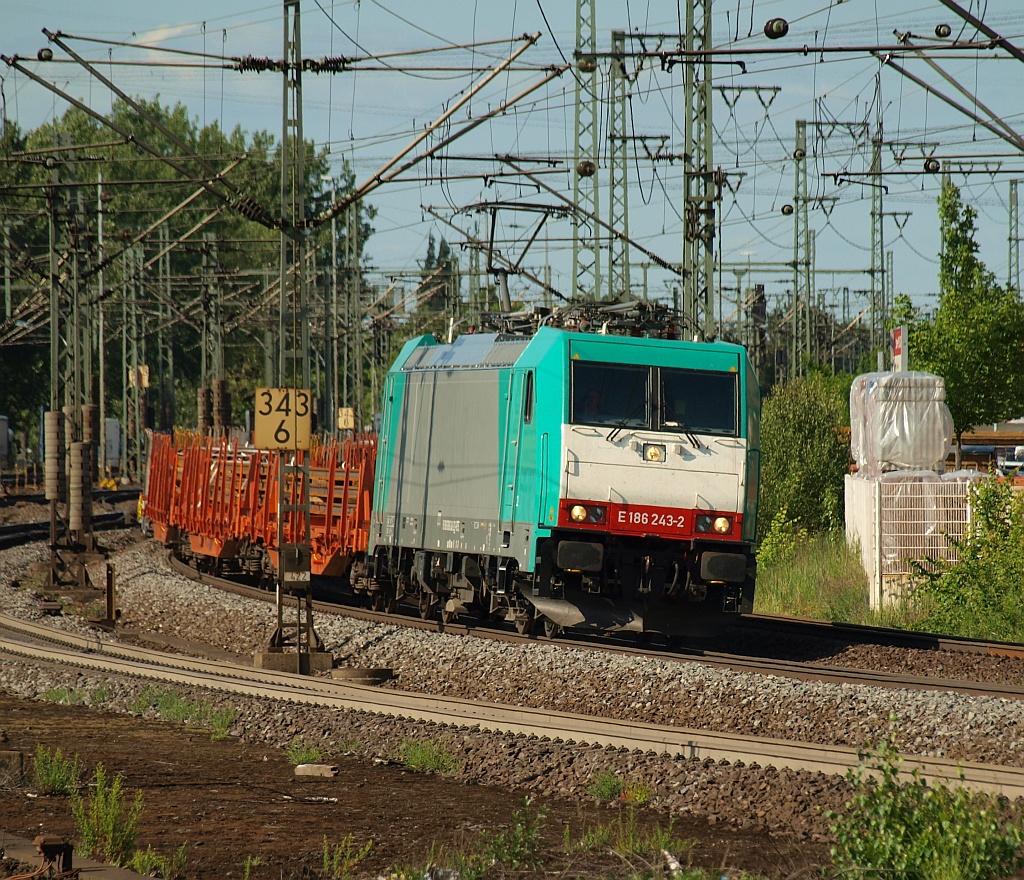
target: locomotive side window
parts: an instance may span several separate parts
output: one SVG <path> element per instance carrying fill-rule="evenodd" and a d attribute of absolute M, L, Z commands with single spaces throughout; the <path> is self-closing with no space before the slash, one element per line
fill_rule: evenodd
<path fill-rule="evenodd" d="M 650 371 L 649 367 L 618 365 L 578 361 L 572 361 L 572 388 L 571 421 L 576 424 L 617 425 L 624 427 L 650 427 L 649 389 Z"/>
<path fill-rule="evenodd" d="M 663 430 L 737 436 L 737 374 L 733 373 L 684 370 L 662 368 L 660 372 L 661 398 L 661 426 Z"/>
<path fill-rule="evenodd" d="M 532 424 L 534 401 L 534 375 L 532 370 L 526 373 L 524 381 L 523 404 L 523 420 L 525 424 Z"/>

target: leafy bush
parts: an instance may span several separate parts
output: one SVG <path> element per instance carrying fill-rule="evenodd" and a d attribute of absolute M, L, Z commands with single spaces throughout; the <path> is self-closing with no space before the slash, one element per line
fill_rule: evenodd
<path fill-rule="evenodd" d="M 323 876 L 332 880 L 347 880 L 353 876 L 353 871 L 366 857 L 372 849 L 373 841 L 369 840 L 362 847 L 357 847 L 353 836 L 349 834 L 338 844 L 331 846 L 325 835 L 323 839 Z"/>
<path fill-rule="evenodd" d="M 792 560 L 800 547 L 805 545 L 809 539 L 808 531 L 789 516 L 787 507 L 783 506 L 777 510 L 758 547 L 757 558 L 759 568 L 780 564 Z"/>
<path fill-rule="evenodd" d="M 843 525 L 844 477 L 848 470 L 849 446 L 842 429 L 848 424 L 848 380 L 813 372 L 775 387 L 763 404 L 761 429 L 761 491 L 758 528 L 759 538 L 764 538 L 780 511 L 798 527 L 813 533 L 835 529 Z"/>
<path fill-rule="evenodd" d="M 308 745 L 301 740 L 295 739 L 289 745 L 285 747 L 285 752 L 288 759 L 293 765 L 322 763 L 324 756 L 323 750 L 316 746 L 312 745 Z"/>
<path fill-rule="evenodd" d="M 916 770 L 905 783 L 899 780 L 900 759 L 892 745 L 884 744 L 874 755 L 872 766 L 877 775 L 870 774 L 862 765 L 847 775 L 856 791 L 842 813 L 827 813 L 836 842 L 832 847 L 833 862 L 842 873 L 854 876 L 870 872 L 894 880 L 992 880 L 1010 875 L 1024 864 L 1024 831 L 999 820 L 999 802 L 993 795 L 940 785 L 929 786 Z"/>
<path fill-rule="evenodd" d="M 127 803 L 121 776 L 116 776 L 112 783 L 108 780 L 105 769 L 101 762 L 96 768 L 91 797 L 83 798 L 76 792 L 71 795 L 72 814 L 82 842 L 81 849 L 86 855 L 106 861 L 117 866 L 125 866 L 133 849 L 143 810 L 143 797 L 141 791 L 137 792 L 131 806 Z"/>
<path fill-rule="evenodd" d="M 59 746 L 53 753 L 41 744 L 37 744 L 33 764 L 35 787 L 40 793 L 55 795 L 70 795 L 78 792 L 80 785 L 81 766 L 77 755 L 73 758 L 64 757 Z"/>
<path fill-rule="evenodd" d="M 971 522 L 963 537 L 955 543 L 959 561 L 953 565 L 936 560 L 927 566 L 918 566 L 919 577 L 914 588 L 914 597 L 923 603 L 925 616 L 921 624 L 925 629 L 984 639 L 1018 641 L 1024 638 L 1024 497 L 1014 493 L 1010 483 L 994 479 L 981 482 L 970 489 Z"/>
<path fill-rule="evenodd" d="M 448 776 L 456 775 L 459 770 L 459 765 L 455 758 L 440 744 L 433 741 L 406 740 L 401 743 L 399 751 L 399 760 L 410 769 L 419 772 L 433 772 Z"/>

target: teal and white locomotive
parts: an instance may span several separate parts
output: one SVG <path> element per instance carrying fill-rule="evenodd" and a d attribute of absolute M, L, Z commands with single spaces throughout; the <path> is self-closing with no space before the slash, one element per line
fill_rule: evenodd
<path fill-rule="evenodd" d="M 382 607 L 412 601 L 423 615 L 504 617 L 525 633 L 540 624 L 549 635 L 566 628 L 704 635 L 753 607 L 759 464 L 760 387 L 744 348 L 735 344 L 581 332 L 544 326 L 529 335 L 470 332 L 445 345 L 428 335 L 408 341 L 386 377 L 367 557 L 353 570 L 352 585 Z"/>

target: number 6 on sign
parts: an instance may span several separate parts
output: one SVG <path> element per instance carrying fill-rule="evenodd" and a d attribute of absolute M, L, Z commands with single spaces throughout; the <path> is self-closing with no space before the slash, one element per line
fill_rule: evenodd
<path fill-rule="evenodd" d="M 311 429 L 311 397 L 308 389 L 273 388 L 257 388 L 255 395 L 254 446 L 263 449 L 309 449 Z"/>

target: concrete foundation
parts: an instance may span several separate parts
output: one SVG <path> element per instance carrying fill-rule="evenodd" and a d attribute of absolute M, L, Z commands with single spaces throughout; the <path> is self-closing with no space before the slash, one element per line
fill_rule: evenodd
<path fill-rule="evenodd" d="M 292 652 L 261 652 L 254 655 L 253 664 L 255 668 L 273 671 L 298 673 L 305 675 L 325 673 L 332 669 L 334 661 L 334 655 L 328 652 L 303 653 L 299 654 Z"/>

